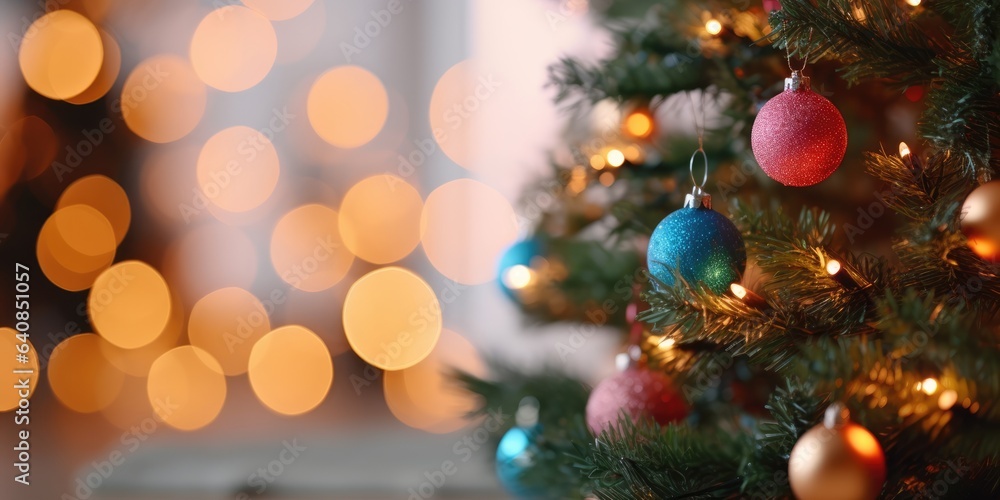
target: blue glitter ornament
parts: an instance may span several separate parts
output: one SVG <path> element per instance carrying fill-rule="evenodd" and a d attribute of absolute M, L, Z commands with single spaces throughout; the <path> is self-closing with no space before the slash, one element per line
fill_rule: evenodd
<path fill-rule="evenodd" d="M 711 198 L 698 186 L 687 197 L 684 207 L 670 214 L 659 223 L 650 238 L 647 258 L 649 270 L 653 277 L 666 285 L 673 285 L 675 280 L 674 269 L 679 270 L 681 276 L 692 285 L 702 283 L 716 293 L 721 294 L 729 290 L 730 284 L 739 281 L 746 265 L 746 255 L 745 244 L 739 231 L 729 219 L 711 208 Z"/>
<path fill-rule="evenodd" d="M 498 283 L 507 296 L 514 300 L 519 302 L 519 290 L 531 284 L 532 275 L 531 270 L 531 262 L 536 257 L 542 255 L 543 251 L 542 245 L 536 238 L 530 238 L 518 242 L 507 248 L 500 258 L 498 265 Z"/>
<path fill-rule="evenodd" d="M 517 425 L 508 430 L 500 440 L 496 453 L 496 471 L 498 479 L 505 489 L 514 497 L 525 500 L 542 499 L 547 497 L 540 486 L 531 486 L 524 484 L 523 477 L 524 473 L 534 466 L 539 452 L 538 443 L 541 431 L 537 423 L 538 409 L 538 403 L 535 398 L 527 397 L 521 403 L 516 415 Z"/>

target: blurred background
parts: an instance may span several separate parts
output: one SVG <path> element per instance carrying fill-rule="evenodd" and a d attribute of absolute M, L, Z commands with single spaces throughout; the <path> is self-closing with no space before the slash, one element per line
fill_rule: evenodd
<path fill-rule="evenodd" d="M 606 18 L 617 6 L 609 0 L 508 0 L 503 2 L 275 0 L 29 0 L 0 5 L 6 47 L 0 51 L 0 161 L 0 260 L 30 268 L 30 339 L 34 349 L 30 422 L 30 487 L 6 478 L 0 483 L 0 498 L 121 499 L 246 498 L 502 498 L 493 470 L 495 428 L 513 425 L 510 413 L 466 419 L 479 403 L 451 383 L 450 366 L 485 376 L 492 361 L 530 369 L 550 365 L 591 383 L 613 372 L 623 321 L 602 321 L 592 328 L 528 316 L 503 294 L 532 280 L 496 271 L 504 251 L 548 221 L 557 198 L 579 194 L 591 184 L 609 189 L 582 202 L 582 211 L 606 209 L 617 178 L 599 171 L 661 157 L 620 138 L 626 113 L 616 102 L 556 104 L 548 67 L 565 56 L 596 63 L 613 48 Z M 838 101 L 852 131 L 849 153 L 912 138 L 918 96 L 896 96 L 889 111 L 864 104 L 872 90 L 861 87 L 851 103 Z M 792 206 L 820 196 L 842 221 L 857 218 L 846 207 L 864 206 L 876 191 L 856 163 L 840 169 L 821 190 L 786 191 L 752 173 L 749 188 L 781 193 Z M 680 101 L 658 107 L 656 134 L 688 142 L 676 150 L 685 168 L 695 132 L 695 109 Z M 9 451 L 20 443 L 16 392 L 1 394 L 0 446 Z M 15 306 L 0 303 L 4 340 L 14 346 Z M 576 162 L 583 173 L 549 184 L 553 165 Z M 657 184 L 676 208 L 686 189 L 674 181 Z M 709 126 L 726 115 L 724 99 L 706 105 Z M 624 14 L 642 16 L 650 2 L 627 2 Z M 577 143 L 592 137 L 612 137 L 589 149 Z M 628 260 L 621 269 L 631 277 L 639 264 Z M 546 316 L 559 316 L 565 307 L 549 304 Z M 16 293 L 9 274 L 1 285 Z"/>
<path fill-rule="evenodd" d="M 230 498 L 242 492 L 255 497 L 406 498 L 450 458 L 459 470 L 435 495 L 498 495 L 492 471 L 493 449 L 479 433 L 470 445 L 454 446 L 478 427 L 462 418 L 475 404 L 446 385 L 438 366 L 459 360 L 468 370 L 483 370 L 485 354 L 532 365 L 552 354 L 551 340 L 532 335 L 493 282 L 498 254 L 529 227 L 532 214 L 519 212 L 514 203 L 525 183 L 538 176 L 561 129 L 560 113 L 545 87 L 547 65 L 564 53 L 598 57 L 608 36 L 595 28 L 585 2 L 336 2 L 328 0 L 194 1 L 48 0 L 3 3 L 0 13 L 8 44 L 0 53 L 0 123 L 4 125 L 1 260 L 31 267 L 31 337 L 41 373 L 30 406 L 31 486 L 2 480 L 2 498 Z M 345 336 L 344 300 L 355 285 L 354 308 L 405 322 L 420 312 L 445 329 L 414 330 L 413 356 L 392 357 L 392 340 L 359 339 L 356 354 Z M 248 369 L 251 346 L 272 329 L 288 334 L 256 375 L 298 385 L 254 390 Z M 572 370 L 591 372 L 596 362 L 611 370 L 605 351 L 618 341 L 610 337 L 572 360 Z M 430 350 L 435 354 L 418 368 L 389 378 L 362 358 L 395 369 Z M 0 442 L 9 451 L 18 441 L 13 411 L 4 414 Z M 293 358 L 305 367 L 299 380 L 283 376 Z M 13 305 L 3 301 L 3 326 L 14 327 Z M 384 280 L 358 281 L 381 268 L 392 268 Z M 361 311 L 356 328 L 364 332 L 372 318 Z M 167 357 L 160 356 L 181 344 L 198 346 Z M 16 396 L 4 394 L 4 410 L 17 406 Z M 436 228 L 421 240 L 421 223 Z M 305 450 L 282 453 L 291 442 Z"/>

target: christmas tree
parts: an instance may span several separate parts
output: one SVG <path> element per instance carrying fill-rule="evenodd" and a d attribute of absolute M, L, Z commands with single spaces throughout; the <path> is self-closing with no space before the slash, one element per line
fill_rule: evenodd
<path fill-rule="evenodd" d="M 871 0 L 698 1 L 662 0 L 640 18 L 619 4 L 604 12 L 617 40 L 613 55 L 597 64 L 568 59 L 552 65 L 552 82 L 576 125 L 610 105 L 621 115 L 604 133 L 571 125 L 564 152 L 553 154 L 553 174 L 525 197 L 553 194 L 532 236 L 510 249 L 500 264 L 499 282 L 533 319 L 619 326 L 626 334 L 622 371 L 591 389 L 554 369 L 528 374 L 500 365 L 490 380 L 459 375 L 470 390 L 483 396 L 484 408 L 521 406 L 523 417 L 498 445 L 498 475 L 515 496 L 526 498 L 1000 498 L 1000 267 L 1000 181 L 991 181 L 1000 168 L 1000 1 Z"/>

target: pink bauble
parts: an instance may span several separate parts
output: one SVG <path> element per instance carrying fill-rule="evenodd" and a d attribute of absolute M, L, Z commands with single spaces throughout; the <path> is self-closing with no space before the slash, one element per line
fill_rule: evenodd
<path fill-rule="evenodd" d="M 596 434 L 617 423 L 622 412 L 626 414 L 635 422 L 648 418 L 662 424 L 680 420 L 687 416 L 688 408 L 681 395 L 674 387 L 671 380 L 664 374 L 640 368 L 628 368 L 600 382 L 591 393 L 586 408 L 587 423 L 591 430 Z"/>
<path fill-rule="evenodd" d="M 847 144 L 847 132 L 844 120 L 837 108 L 824 97 L 810 90 L 807 84 L 796 90 L 788 89 L 768 101 L 759 112 L 754 122 L 752 132 L 752 150 L 757 161 L 768 176 L 786 186 L 811 186 L 828 178 L 839 166 L 843 159 Z"/>

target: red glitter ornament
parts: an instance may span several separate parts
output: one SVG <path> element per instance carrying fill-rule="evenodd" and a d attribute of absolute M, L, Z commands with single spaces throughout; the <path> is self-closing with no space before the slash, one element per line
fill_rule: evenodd
<path fill-rule="evenodd" d="M 809 88 L 809 79 L 794 71 L 791 78 L 786 79 L 784 92 L 769 100 L 758 113 L 753 125 L 751 141 L 754 157 L 768 176 L 787 186 L 811 186 L 828 178 L 839 166 L 845 154 L 847 143 L 847 132 L 845 123 L 840 113 L 832 103 Z"/>
<path fill-rule="evenodd" d="M 651 419 L 661 424 L 677 421 L 687 417 L 688 408 L 681 395 L 674 387 L 672 381 L 664 374 L 635 366 L 631 366 L 600 382 L 594 389 L 589 397 L 586 409 L 587 424 L 596 435 L 610 426 L 617 425 L 620 414 L 625 413 L 635 422 L 645 419 Z"/>

